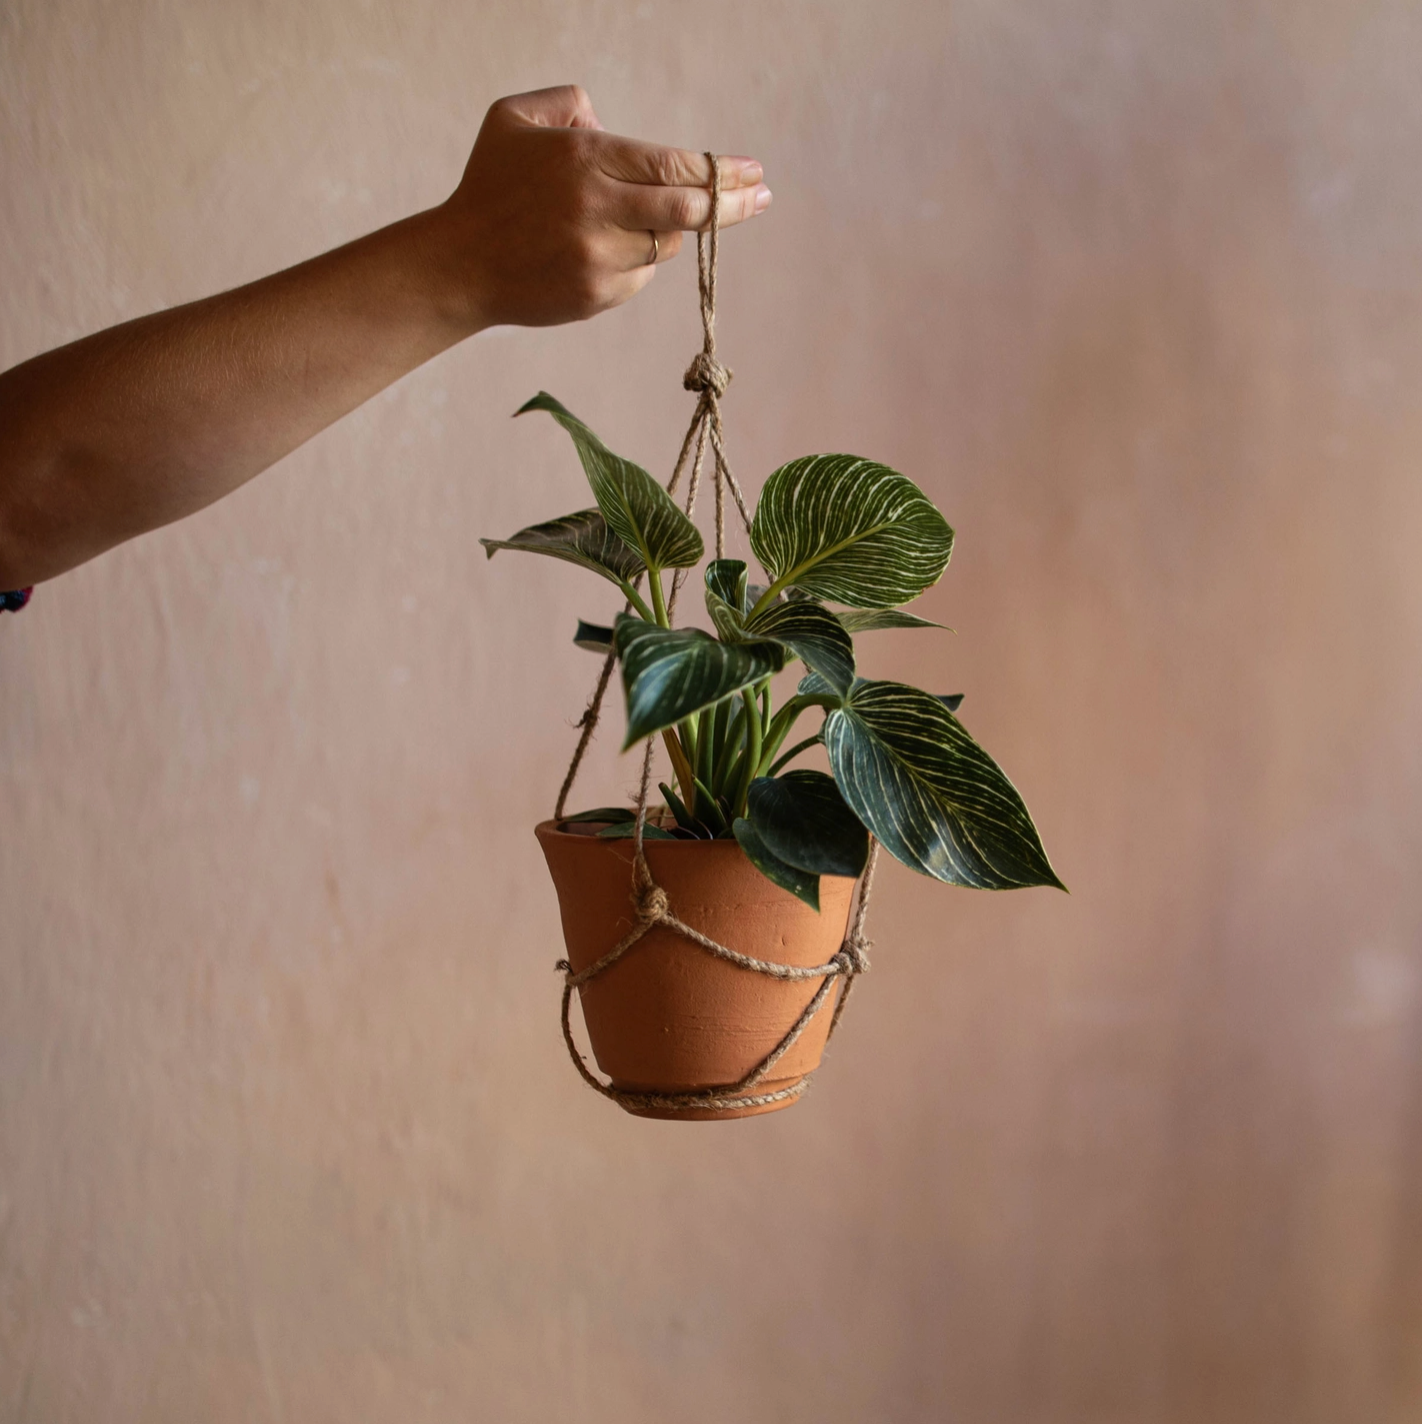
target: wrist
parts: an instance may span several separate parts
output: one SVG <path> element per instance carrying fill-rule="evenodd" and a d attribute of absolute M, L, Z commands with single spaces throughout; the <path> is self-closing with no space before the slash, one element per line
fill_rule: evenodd
<path fill-rule="evenodd" d="M 485 316 L 469 256 L 469 245 L 464 224 L 447 202 L 409 218 L 414 256 L 427 302 L 435 319 L 454 341 L 462 340 L 491 325 Z"/>

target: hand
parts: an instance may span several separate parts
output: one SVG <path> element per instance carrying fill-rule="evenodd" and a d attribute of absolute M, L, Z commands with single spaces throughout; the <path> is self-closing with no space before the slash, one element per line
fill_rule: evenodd
<path fill-rule="evenodd" d="M 653 231 L 657 234 L 657 262 L 668 261 L 680 251 L 683 232 L 705 229 L 710 221 L 710 166 L 704 155 L 606 134 L 581 87 L 566 86 L 501 99 L 489 109 L 458 189 L 437 212 L 448 240 L 446 265 L 460 319 L 472 329 L 499 324 L 541 326 L 585 319 L 627 300 L 653 279 Z M 758 162 L 744 157 L 721 157 L 722 192 L 719 219 L 724 227 L 763 212 L 772 199 Z"/>

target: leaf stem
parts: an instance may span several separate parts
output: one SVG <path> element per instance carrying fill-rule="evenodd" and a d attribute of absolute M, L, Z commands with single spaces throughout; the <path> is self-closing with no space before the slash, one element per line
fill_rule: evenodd
<path fill-rule="evenodd" d="M 619 580 L 619 585 L 630 603 L 645 620 L 650 623 L 656 622 L 655 616 L 630 582 L 623 580 Z"/>
<path fill-rule="evenodd" d="M 822 742 L 822 734 L 817 732 L 813 735 L 802 740 L 776 760 L 762 775 L 773 777 L 787 764 L 802 752 Z M 769 748 L 762 758 L 762 762 L 774 755 L 774 748 Z"/>
<path fill-rule="evenodd" d="M 746 753 L 733 806 L 735 815 L 744 815 L 750 783 L 754 776 L 760 759 L 762 740 L 762 726 L 760 712 L 751 689 L 743 689 L 741 693 L 746 713 Z"/>
<path fill-rule="evenodd" d="M 668 630 L 671 626 L 668 618 L 664 594 L 660 577 L 660 570 L 649 566 L 647 571 L 649 576 L 649 585 L 653 606 L 654 620 L 658 626 Z"/>

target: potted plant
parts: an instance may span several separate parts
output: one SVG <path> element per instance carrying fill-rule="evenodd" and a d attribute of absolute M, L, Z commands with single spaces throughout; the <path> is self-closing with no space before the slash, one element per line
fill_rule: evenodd
<path fill-rule="evenodd" d="M 713 632 L 671 625 L 676 592 L 705 551 L 692 519 L 644 469 L 610 451 L 586 425 L 545 392 L 519 411 L 547 411 L 572 437 L 596 505 L 484 544 L 489 556 L 502 549 L 544 554 L 582 566 L 618 587 L 627 605 L 610 626 L 580 622 L 573 641 L 605 655 L 619 672 L 626 708 L 625 749 L 659 738 L 672 768 L 658 808 L 603 807 L 545 822 L 536 829 L 559 894 L 570 968 L 597 1061 L 613 1082 L 608 1091 L 575 1058 L 588 1080 L 643 1116 L 737 1117 L 787 1105 L 818 1061 L 831 1019 L 819 1013 L 873 839 L 911 869 L 950 884 L 988 890 L 1059 884 L 1017 789 L 955 717 L 960 698 L 857 676 L 854 638 L 878 629 L 939 627 L 903 608 L 941 577 L 953 549 L 954 531 L 913 481 L 881 464 L 845 454 L 796 458 L 769 475 L 749 526 L 750 548 L 765 574 L 756 582 L 744 561 L 717 557 L 705 567 L 702 591 Z M 794 694 L 775 706 L 771 679 L 797 661 L 804 671 Z M 792 765 L 813 747 L 823 747 L 830 773 Z M 663 892 L 650 913 L 628 889 Z"/>

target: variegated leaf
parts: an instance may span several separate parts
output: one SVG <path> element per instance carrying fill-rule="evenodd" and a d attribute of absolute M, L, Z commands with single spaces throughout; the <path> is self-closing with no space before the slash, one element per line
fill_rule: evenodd
<path fill-rule="evenodd" d="M 991 757 L 976 744 L 938 697 L 894 682 L 859 682 L 841 707 L 828 713 L 823 735 L 835 779 L 847 803 L 890 852 L 908 866 L 946 882 L 977 888 L 1005 889 L 1036 885 L 1061 886 L 1020 795 Z"/>
<path fill-rule="evenodd" d="M 745 640 L 744 617 L 749 610 L 747 599 L 747 568 L 743 560 L 720 559 L 709 562 L 705 575 L 705 600 L 708 612 L 719 635 L 725 641 L 732 642 Z"/>
<path fill-rule="evenodd" d="M 859 632 L 885 629 L 936 628 L 953 631 L 942 625 L 895 608 L 855 609 L 836 612 L 836 616 L 850 634 Z"/>
<path fill-rule="evenodd" d="M 813 671 L 819 673 L 836 692 L 843 694 L 848 692 L 855 675 L 855 662 L 852 641 L 841 623 L 832 613 L 815 603 L 787 601 L 769 606 L 745 624 L 746 636 L 772 638 L 784 644 Z"/>
<path fill-rule="evenodd" d="M 751 547 L 777 586 L 793 585 L 814 596 L 858 608 L 881 609 L 910 601 L 941 576 L 952 551 L 953 531 L 932 504 L 909 479 L 881 464 L 847 455 L 817 455 L 793 460 L 770 475 L 761 496 L 750 534 Z"/>
<path fill-rule="evenodd" d="M 723 644 L 699 629 L 664 629 L 627 614 L 620 615 L 615 626 L 615 645 L 619 656 L 629 721 L 624 749 L 647 736 L 675 725 L 687 716 L 779 671 L 787 657 L 782 645 L 769 641 Z"/>
<path fill-rule="evenodd" d="M 640 467 L 610 451 L 588 427 L 546 392 L 540 392 L 515 414 L 536 410 L 547 411 L 571 435 L 599 507 L 612 531 L 652 569 L 690 567 L 700 561 L 704 548 L 700 533 L 657 481 Z"/>
<path fill-rule="evenodd" d="M 503 549 L 545 554 L 587 568 L 618 584 L 629 583 L 644 571 L 644 564 L 637 554 L 609 528 L 598 508 L 581 511 L 523 529 L 507 540 L 480 539 L 488 557 Z"/>

